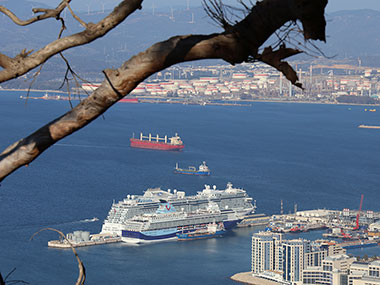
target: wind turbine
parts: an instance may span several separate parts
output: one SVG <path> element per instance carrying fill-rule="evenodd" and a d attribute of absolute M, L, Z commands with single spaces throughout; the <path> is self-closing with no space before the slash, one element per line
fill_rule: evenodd
<path fill-rule="evenodd" d="M 194 13 L 192 13 L 192 18 L 190 22 L 187 23 L 193 24 L 195 23 L 194 20 Z"/>
<path fill-rule="evenodd" d="M 172 20 L 174 23 L 175 21 L 174 14 L 174 10 L 175 9 L 171 8 L 171 16 L 169 17 L 171 21 Z"/>

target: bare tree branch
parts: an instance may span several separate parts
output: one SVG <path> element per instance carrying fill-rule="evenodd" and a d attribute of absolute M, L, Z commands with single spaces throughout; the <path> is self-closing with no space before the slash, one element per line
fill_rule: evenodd
<path fill-rule="evenodd" d="M 271 47 L 265 48 L 262 54 L 258 56 L 259 60 L 270 65 L 283 73 L 289 81 L 297 87 L 302 88 L 302 84 L 298 82 L 298 77 L 296 73 L 293 69 L 287 62 L 283 62 L 282 59 L 301 53 L 302 51 L 290 48 L 286 48 L 285 46 L 281 46 L 279 50 L 273 51 Z"/>
<path fill-rule="evenodd" d="M 9 277 L 15 272 L 16 268 L 14 268 L 5 276 L 4 280 L 1 274 L 0 272 L 0 285 L 13 284 L 17 284 L 21 283 L 25 284 L 29 284 L 28 282 L 21 280 L 8 280 Z"/>
<path fill-rule="evenodd" d="M 76 19 L 83 27 L 87 29 L 88 25 L 87 27 L 87 23 L 86 23 L 77 16 L 73 11 L 70 6 L 71 5 L 67 5 L 67 7 L 69 10 L 74 19 Z"/>
<path fill-rule="evenodd" d="M 58 8 L 52 9 L 36 8 L 32 9 L 33 13 L 37 14 L 38 13 L 43 13 L 42 15 L 38 15 L 34 17 L 27 20 L 22 20 L 18 18 L 15 14 L 5 7 L 1 5 L 0 6 L 0 12 L 4 14 L 10 18 L 14 23 L 18 25 L 23 26 L 29 25 L 38 21 L 44 20 L 50 18 L 57 18 L 60 14 L 66 7 L 71 1 L 72 0 L 64 0 L 56 7 Z"/>
<path fill-rule="evenodd" d="M 10 68 L 12 63 L 12 59 L 9 57 L 1 53 L 0 54 L 0 67 L 1 67 L 5 68 L 3 69 Z"/>
<path fill-rule="evenodd" d="M 85 282 L 86 277 L 85 268 L 83 263 L 79 257 L 75 249 L 71 243 L 62 232 L 56 229 L 52 228 L 44 228 L 40 230 L 32 235 L 30 239 L 33 240 L 34 237 L 43 231 L 44 231 L 48 230 L 57 232 L 61 237 L 62 238 L 66 240 L 70 246 L 77 260 L 78 264 L 79 271 L 79 275 L 77 280 L 76 285 L 83 285 Z"/>
<path fill-rule="evenodd" d="M 228 20 L 227 13 L 223 4 L 221 0 L 210 0 L 208 1 L 204 0 L 202 3 L 207 15 L 219 25 L 226 30 L 231 26 L 231 22 Z"/>
<path fill-rule="evenodd" d="M 10 58 L 0 54 L 0 66 L 4 68 L 4 69 L 0 71 L 0 83 L 20 76 L 43 63 L 51 57 L 67 49 L 89 43 L 103 36 L 122 22 L 125 18 L 138 9 L 141 9 L 141 4 L 143 0 L 124 0 L 107 16 L 96 24 L 91 23 L 87 24 L 86 30 L 57 40 L 50 43 L 41 49 L 32 54 L 28 54 L 24 57 L 19 55 L 14 58 Z"/>
<path fill-rule="evenodd" d="M 128 60 L 118 69 L 108 69 L 104 70 L 107 80 L 86 99 L 82 101 L 74 108 L 62 116 L 49 123 L 27 137 L 16 142 L 10 146 L 0 154 L 0 181 L 18 168 L 30 163 L 49 147 L 61 139 L 84 127 L 103 113 L 124 96 L 130 93 L 138 84 L 151 75 L 177 63 L 194 60 L 220 58 L 232 64 L 240 63 L 252 59 L 261 60 L 272 65 L 291 78 L 291 68 L 288 64 L 284 64 L 281 60 L 296 53 L 296 50 L 285 49 L 274 52 L 270 50 L 261 55 L 257 54 L 258 49 L 268 38 L 273 33 L 286 22 L 300 20 L 304 26 L 305 38 L 324 40 L 325 36 L 324 32 L 326 23 L 324 17 L 324 10 L 327 0 L 264 0 L 252 8 L 252 12 L 244 19 L 230 28 L 229 30 L 219 34 L 177 36 L 156 44 Z M 320 16 L 319 23 L 305 23 L 304 19 Z M 320 15 L 314 16 L 315 12 L 319 11 Z"/>

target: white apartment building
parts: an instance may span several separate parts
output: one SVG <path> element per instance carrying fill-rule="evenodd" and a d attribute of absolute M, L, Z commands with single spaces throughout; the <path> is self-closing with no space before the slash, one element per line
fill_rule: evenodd
<path fill-rule="evenodd" d="M 355 262 L 351 265 L 348 277 L 348 285 L 380 285 L 380 261 L 376 260 L 378 261 L 374 261 L 367 263 L 365 263 Z"/>
<path fill-rule="evenodd" d="M 322 285 L 348 285 L 348 274 L 350 265 L 354 262 L 355 258 L 349 256 L 345 254 L 339 254 L 326 257 L 322 262 L 321 266 L 309 266 L 303 270 L 303 284 Z"/>
<path fill-rule="evenodd" d="M 282 234 L 276 234 L 269 232 L 260 232 L 252 236 L 252 251 L 251 268 L 252 272 L 257 274 L 266 271 L 282 271 L 282 251 L 280 250 L 280 246 L 282 242 Z"/>
<path fill-rule="evenodd" d="M 291 284 L 303 284 L 303 272 L 305 268 L 310 266 L 321 267 L 324 261 L 326 267 L 329 261 L 325 261 L 328 256 L 335 253 L 345 253 L 344 249 L 331 243 L 316 243 L 303 239 L 283 240 L 282 234 L 267 232 L 262 232 L 252 235 L 252 252 L 251 269 L 253 274 L 258 277 L 263 276 L 268 273 L 271 275 L 282 276 L 282 281 Z"/>

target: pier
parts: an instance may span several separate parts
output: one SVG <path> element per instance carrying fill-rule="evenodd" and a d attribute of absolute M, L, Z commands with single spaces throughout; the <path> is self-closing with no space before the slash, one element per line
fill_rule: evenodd
<path fill-rule="evenodd" d="M 273 276 L 269 276 L 274 279 L 271 280 L 268 276 L 262 277 L 253 275 L 253 272 L 243 272 L 235 274 L 229 278 L 231 279 L 231 280 L 242 283 L 246 284 L 255 285 L 271 285 L 286 284 L 286 283 L 278 281 L 273 277 L 275 277 L 275 273 L 274 272 Z"/>
<path fill-rule="evenodd" d="M 245 216 L 243 220 L 239 223 L 238 223 L 237 227 L 250 227 L 262 225 L 267 225 L 269 222 L 271 217 L 261 213 L 257 213 L 259 214 L 254 214 Z"/>
<path fill-rule="evenodd" d="M 63 249 L 68 249 L 72 247 L 76 248 L 81 247 L 99 245 L 121 242 L 121 237 L 117 236 L 111 236 L 108 234 L 97 234 L 89 235 L 89 232 L 79 231 L 75 231 L 74 233 L 70 233 L 66 235 L 66 239 L 54 240 L 48 242 L 48 247 Z"/>
<path fill-rule="evenodd" d="M 359 125 L 358 128 L 374 129 L 380 129 L 380 126 L 374 125 Z"/>

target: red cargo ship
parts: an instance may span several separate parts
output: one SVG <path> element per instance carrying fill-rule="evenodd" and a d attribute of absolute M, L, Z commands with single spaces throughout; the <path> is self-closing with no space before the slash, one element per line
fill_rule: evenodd
<path fill-rule="evenodd" d="M 122 98 L 124 99 L 120 99 L 119 102 L 126 103 L 139 103 L 139 99 L 137 98 Z"/>
<path fill-rule="evenodd" d="M 159 135 L 153 136 L 150 133 L 149 136 L 145 136 L 144 137 L 142 133 L 140 133 L 140 137 L 139 139 L 135 138 L 134 137 L 130 139 L 130 145 L 131 147 L 140 148 L 150 149 L 163 150 L 169 150 L 178 151 L 184 148 L 184 145 L 181 139 L 178 135 L 177 132 L 174 137 L 169 138 L 166 136 L 162 138 L 159 137 Z"/>

